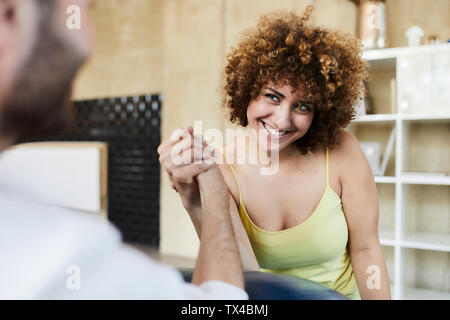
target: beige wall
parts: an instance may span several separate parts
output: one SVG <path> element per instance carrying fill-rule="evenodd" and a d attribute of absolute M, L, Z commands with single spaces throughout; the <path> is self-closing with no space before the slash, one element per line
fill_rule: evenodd
<path fill-rule="evenodd" d="M 414 24 L 417 24 L 424 29 L 424 36 L 421 43 L 426 43 L 426 39 L 431 35 L 436 35 L 442 42 L 446 42 L 450 37 L 450 1 L 446 0 L 386 0 L 387 40 L 391 47 L 407 46 L 407 40 L 405 33 L 408 28 Z"/>
<path fill-rule="evenodd" d="M 316 6 L 313 16 L 313 23 L 331 27 L 355 34 L 357 8 L 350 0 L 94 0 L 93 18 L 95 23 L 97 43 L 95 54 L 79 75 L 75 84 L 74 100 L 101 97 L 163 92 L 162 136 L 165 140 L 175 128 L 192 124 L 194 120 L 203 120 L 203 128 L 217 128 L 223 132 L 225 128 L 232 127 L 225 119 L 224 110 L 220 107 L 222 74 L 226 51 L 237 39 L 239 32 L 255 23 L 259 14 L 274 9 L 292 9 L 300 13 L 309 2 Z M 170 188 L 166 173 L 161 172 L 161 252 L 195 257 L 198 247 L 197 236 L 179 200 L 177 193 Z M 403 30 L 414 17 L 432 32 L 448 36 L 448 22 L 449 0 L 387 0 L 388 26 L 396 29 L 388 30 L 393 45 L 404 45 Z"/>
<path fill-rule="evenodd" d="M 75 84 L 74 93 L 74 99 L 78 100 L 92 98 L 162 92 L 163 54 L 162 35 L 163 21 L 163 1 L 159 0 L 95 0 L 91 14 L 94 23 L 96 43 L 94 54 L 81 71 Z"/>

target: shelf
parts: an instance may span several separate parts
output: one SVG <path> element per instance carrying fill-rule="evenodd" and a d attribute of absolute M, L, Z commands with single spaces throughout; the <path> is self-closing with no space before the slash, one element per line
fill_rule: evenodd
<path fill-rule="evenodd" d="M 374 122 L 393 122 L 398 118 L 398 114 L 368 114 L 370 115 L 366 115 L 360 116 L 356 119 L 351 122 L 353 122 L 357 123 Z"/>
<path fill-rule="evenodd" d="M 409 235 L 406 235 L 400 243 L 401 246 L 407 248 L 428 250 L 450 252 L 450 235 L 445 234 L 441 234 L 420 232 L 416 232 Z"/>
<path fill-rule="evenodd" d="M 383 60 L 395 59 L 401 56 L 432 53 L 436 53 L 450 51 L 450 44 L 443 43 L 436 45 L 424 45 L 412 47 L 399 47 L 382 49 L 368 50 L 363 51 L 363 58 L 370 62 L 372 61 Z"/>
<path fill-rule="evenodd" d="M 348 127 L 361 142 L 378 142 L 386 151 L 381 153 L 388 163 L 388 170 L 374 176 L 378 191 L 380 212 L 379 237 L 385 257 L 392 286 L 392 299 L 443 299 L 450 300 L 448 259 L 450 252 L 450 230 L 447 222 L 449 218 L 448 191 L 450 184 L 450 176 L 447 157 L 449 145 L 446 138 L 450 121 L 450 108 L 448 108 L 448 81 L 445 81 L 449 70 L 450 42 L 436 45 L 427 45 L 369 50 L 364 50 L 362 56 L 367 62 L 370 76 L 366 88 L 370 93 L 369 114 L 357 116 Z M 414 77 L 411 66 L 419 68 Z M 408 109 L 403 109 L 406 101 Z"/>
<path fill-rule="evenodd" d="M 372 68 L 372 70 L 380 70 L 384 69 L 384 70 L 388 69 L 395 70 L 396 66 L 396 59 L 395 57 L 391 57 L 389 58 L 385 58 L 370 60 L 368 60 L 368 62 L 369 72 Z"/>
<path fill-rule="evenodd" d="M 450 120 L 450 114 L 444 115 L 431 115 L 409 114 L 369 114 L 367 115 L 360 116 L 351 122 L 354 123 L 378 123 L 376 122 L 384 123 L 393 122 L 397 120 L 397 119 L 407 121 L 413 121 L 436 122 L 443 122 Z"/>
<path fill-rule="evenodd" d="M 406 287 L 404 293 L 404 299 L 409 300 L 450 300 L 450 292 L 445 292 L 427 289 L 418 288 Z"/>
<path fill-rule="evenodd" d="M 392 176 L 374 176 L 376 184 L 377 183 L 389 183 L 393 184 L 396 183 L 396 177 Z"/>
<path fill-rule="evenodd" d="M 440 114 L 434 115 L 427 115 L 407 114 L 401 114 L 398 118 L 407 121 L 414 121 L 435 122 L 444 122 L 450 120 L 450 114 L 444 115 L 438 115 Z"/>
<path fill-rule="evenodd" d="M 379 230 L 379 236 L 381 245 L 386 246 L 395 246 L 396 243 L 395 238 L 395 229 L 381 228 Z"/>
<path fill-rule="evenodd" d="M 425 174 L 412 175 L 408 174 L 404 174 L 400 177 L 400 181 L 404 184 L 412 184 L 433 185 L 450 185 L 450 177 L 447 175 L 445 176 L 428 174 L 424 173 Z"/>

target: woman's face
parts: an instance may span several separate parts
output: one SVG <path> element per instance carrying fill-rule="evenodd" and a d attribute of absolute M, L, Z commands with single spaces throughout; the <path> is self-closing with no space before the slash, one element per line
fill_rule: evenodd
<path fill-rule="evenodd" d="M 292 94 L 293 89 L 290 85 L 277 86 L 272 83 L 268 83 L 267 85 L 263 86 L 258 97 L 251 101 L 247 109 L 247 117 L 252 138 L 256 139 L 259 146 L 263 149 L 269 151 L 280 151 L 290 145 L 294 147 L 292 143 L 306 134 L 312 122 L 314 115 L 314 107 L 312 103 L 304 100 L 301 88 L 299 88 Z M 272 145 L 271 140 L 276 142 Z"/>

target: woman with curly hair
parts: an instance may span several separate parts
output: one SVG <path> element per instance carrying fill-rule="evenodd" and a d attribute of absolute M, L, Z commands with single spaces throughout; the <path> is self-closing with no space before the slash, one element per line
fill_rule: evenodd
<path fill-rule="evenodd" d="M 240 247 L 241 257 L 245 268 L 309 279 L 327 286 L 353 299 L 390 299 L 390 289 L 386 266 L 378 236 L 378 204 L 376 188 L 372 172 L 356 138 L 344 129 L 354 117 L 354 107 L 361 98 L 361 84 L 367 77 L 366 63 L 362 60 L 360 42 L 350 36 L 305 24 L 313 11 L 310 5 L 301 17 L 293 13 L 277 12 L 262 16 L 257 26 L 246 31 L 237 46 L 232 49 L 227 57 L 224 105 L 229 111 L 230 121 L 248 129 L 247 133 L 226 144 L 222 152 L 227 164 L 219 165 L 230 194 L 230 213 Z M 175 165 L 168 155 L 176 148 L 180 150 L 203 148 L 207 145 L 198 135 L 192 139 L 172 140 L 164 143 L 160 149 L 160 162 L 167 171 L 173 187 L 178 191 L 199 235 L 201 231 L 201 202 L 195 177 L 211 165 L 191 163 Z M 273 160 L 273 153 L 277 153 L 278 169 L 274 175 L 261 175 L 259 170 Z M 244 152 L 244 163 L 234 161 L 243 148 L 253 144 L 258 146 L 257 150 L 250 148 Z M 261 160 L 255 164 L 248 160 L 255 157 Z M 192 135 L 192 127 L 183 131 Z"/>

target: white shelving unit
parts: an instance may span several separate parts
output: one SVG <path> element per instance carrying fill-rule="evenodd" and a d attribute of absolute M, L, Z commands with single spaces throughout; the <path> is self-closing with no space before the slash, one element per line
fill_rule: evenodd
<path fill-rule="evenodd" d="M 442 212 L 448 218 L 442 222 L 448 224 L 447 232 L 431 232 L 408 231 L 407 222 L 414 218 L 408 206 L 408 194 L 409 188 L 444 188 L 444 194 L 450 191 L 450 178 L 448 171 L 441 174 L 414 172 L 408 172 L 408 155 L 407 151 L 410 141 L 410 127 L 416 125 L 428 125 L 432 127 L 435 123 L 450 128 L 450 102 L 446 100 L 446 105 L 440 107 L 439 112 L 432 112 L 408 113 L 405 107 L 404 94 L 401 90 L 404 86 L 405 76 L 399 69 L 407 67 L 405 57 L 419 56 L 425 59 L 430 55 L 450 56 L 450 44 L 443 44 L 414 47 L 394 48 L 364 51 L 363 56 L 368 62 L 371 70 L 381 69 L 396 70 L 391 72 L 395 77 L 396 83 L 394 100 L 396 105 L 395 113 L 385 114 L 372 114 L 360 116 L 352 122 L 350 129 L 357 127 L 373 126 L 390 128 L 395 132 L 395 147 L 393 151 L 395 167 L 390 176 L 375 176 L 375 183 L 384 185 L 395 193 L 392 209 L 394 215 L 392 228 L 380 228 L 379 233 L 382 246 L 393 253 L 393 262 L 387 264 L 391 266 L 390 275 L 392 294 L 393 299 L 450 299 L 450 209 L 447 202 L 443 201 Z M 430 255 L 439 261 L 447 261 L 440 265 L 432 264 L 437 271 L 435 277 L 444 277 L 440 281 L 447 285 L 434 289 L 412 286 L 408 283 L 407 278 L 422 277 L 426 272 L 422 271 L 423 265 L 430 265 L 419 259 L 427 259 Z M 439 147 L 450 149 L 450 134 L 447 140 Z M 413 265 L 408 261 L 420 260 Z M 450 75 L 450 68 L 443 71 Z M 449 92 L 450 84 L 444 84 Z M 441 97 L 434 96 L 436 102 Z M 450 164 L 450 159 L 445 160 Z M 440 100 L 445 101 L 446 97 Z"/>

